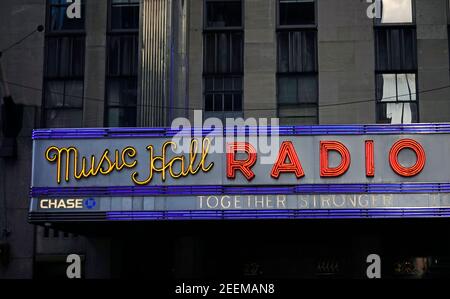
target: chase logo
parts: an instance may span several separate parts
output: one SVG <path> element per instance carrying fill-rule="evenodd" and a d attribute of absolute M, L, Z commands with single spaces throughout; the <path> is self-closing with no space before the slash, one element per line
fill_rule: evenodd
<path fill-rule="evenodd" d="M 84 205 L 87 209 L 91 209 L 95 208 L 97 204 L 95 199 L 91 198 L 89 198 L 84 201 Z"/>

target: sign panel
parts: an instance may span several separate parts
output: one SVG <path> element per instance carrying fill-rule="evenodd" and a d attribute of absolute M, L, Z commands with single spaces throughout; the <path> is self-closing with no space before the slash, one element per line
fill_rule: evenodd
<path fill-rule="evenodd" d="M 120 217 L 109 217 L 110 213 L 133 214 L 162 212 L 156 219 L 171 219 L 167 213 L 185 212 L 185 219 L 202 219 L 202 211 L 219 212 L 217 217 L 227 218 L 230 213 L 236 218 L 254 213 L 256 217 L 265 211 L 277 212 L 278 217 L 293 217 L 303 211 L 326 211 L 330 217 L 343 210 L 352 217 L 369 217 L 362 210 L 384 211 L 377 215 L 411 216 L 409 212 L 417 211 L 416 216 L 445 216 L 450 207 L 448 197 L 450 190 L 450 163 L 448 157 L 450 150 L 450 126 L 445 124 L 406 126 L 344 126 L 290 127 L 276 128 L 279 134 L 270 133 L 262 136 L 259 129 L 236 132 L 230 135 L 213 134 L 200 130 L 200 134 L 192 135 L 166 129 L 101 129 L 35 130 L 34 136 L 30 221 L 58 219 L 69 220 L 71 213 L 97 213 L 99 220 L 119 220 Z"/>

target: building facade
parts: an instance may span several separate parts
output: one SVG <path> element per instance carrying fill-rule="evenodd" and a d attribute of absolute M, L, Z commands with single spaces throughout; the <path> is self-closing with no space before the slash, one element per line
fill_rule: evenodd
<path fill-rule="evenodd" d="M 5 0 L 0 5 L 0 45 L 4 77 L 14 101 L 23 105 L 23 122 L 14 149 L 9 150 L 3 129 L 0 182 L 1 200 L 1 245 L 7 255 L 0 267 L 0 278 L 65 277 L 66 254 L 77 253 L 83 257 L 83 276 L 87 278 L 128 277 L 132 276 L 194 278 L 224 275 L 272 277 L 313 277 L 330 274 L 361 278 L 366 270 L 356 262 L 371 250 L 386 251 L 393 265 L 396 260 L 434 256 L 448 258 L 439 251 L 449 247 L 449 240 L 424 237 L 429 245 L 417 245 L 413 240 L 416 236 L 403 221 L 394 222 L 402 236 L 388 232 L 391 222 L 362 223 L 366 233 L 348 233 L 356 222 L 346 222 L 336 225 L 326 221 L 319 223 L 246 223 L 244 228 L 255 233 L 236 236 L 230 243 L 205 233 L 199 223 L 191 223 L 181 229 L 179 223 L 155 223 L 143 225 L 99 226 L 94 229 L 85 224 L 74 227 L 34 226 L 27 222 L 31 176 L 32 129 L 38 128 L 145 127 L 168 127 L 176 117 L 194 118 L 194 110 L 202 110 L 204 118 L 279 118 L 282 125 L 372 124 L 442 123 L 450 121 L 449 4 L 447 0 L 382 0 L 380 5 L 354 0 L 126 0 L 81 0 L 81 18 L 67 18 L 71 4 L 64 0 Z M 238 228 L 237 224 L 214 222 L 210 224 L 219 235 Z M 34 30 L 39 25 L 44 25 L 46 31 L 34 33 L 12 49 L 7 48 Z M 449 225 L 447 220 L 427 221 L 434 232 L 439 225 Z M 275 225 L 280 234 L 268 236 L 263 232 Z M 405 253 L 389 251 L 399 244 L 405 244 Z M 288 231 L 300 229 L 303 234 L 292 236 Z M 234 248 L 242 243 L 245 249 L 238 254 Z M 424 223 L 414 222 L 413 227 L 420 227 Z M 5 86 L 1 96 L 6 96 Z"/>

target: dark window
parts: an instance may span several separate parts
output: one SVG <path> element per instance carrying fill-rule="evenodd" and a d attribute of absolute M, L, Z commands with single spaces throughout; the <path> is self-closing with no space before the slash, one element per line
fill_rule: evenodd
<path fill-rule="evenodd" d="M 317 69 L 317 60 L 316 55 L 317 51 L 316 47 L 317 43 L 316 39 L 317 35 L 315 30 L 307 30 L 303 31 L 282 31 L 278 33 L 278 72 L 284 73 L 295 72 L 315 72 Z"/>
<path fill-rule="evenodd" d="M 113 127 L 136 127 L 137 107 L 138 79 L 139 31 L 139 0 L 111 0 L 110 27 L 111 32 L 108 34 L 107 49 L 107 72 L 105 112 L 105 125 Z"/>
<path fill-rule="evenodd" d="M 243 51 L 243 40 L 241 32 L 207 32 L 205 35 L 205 51 L 204 72 L 207 74 L 212 74 L 241 73 L 243 68 L 243 63 L 242 59 Z"/>
<path fill-rule="evenodd" d="M 375 29 L 376 59 L 376 71 L 411 71 L 417 69 L 416 31 L 416 29 L 411 27 L 385 28 L 380 27 Z"/>
<path fill-rule="evenodd" d="M 84 87 L 84 37 L 73 35 L 67 36 L 50 36 L 46 37 L 46 62 L 44 84 L 44 99 L 45 125 L 48 127 L 82 127 L 82 122 Z"/>
<path fill-rule="evenodd" d="M 137 77 L 130 77 L 128 78 L 109 78 L 108 82 L 107 91 L 108 115 L 107 114 L 108 125 L 112 127 L 132 127 L 136 126 L 136 117 L 137 95 Z"/>
<path fill-rule="evenodd" d="M 234 111 L 242 111 L 242 76 L 209 76 L 205 78 L 205 111 L 210 112 L 214 111 L 216 112 L 225 111 L 229 112 Z"/>
<path fill-rule="evenodd" d="M 49 127 L 80 127 L 82 124 L 83 102 L 83 80 L 46 80 L 45 85 L 45 105 L 46 125 Z"/>
<path fill-rule="evenodd" d="M 279 18 L 281 27 L 277 33 L 277 68 L 278 72 L 277 77 L 277 88 L 278 116 L 282 125 L 318 124 L 318 73 L 317 50 L 317 29 L 304 25 L 310 25 L 315 23 L 315 1 L 286 1 L 280 0 L 279 5 Z M 290 25 L 288 29 L 284 28 L 283 25 Z"/>
<path fill-rule="evenodd" d="M 84 64 L 85 40 L 84 36 L 72 35 L 66 36 L 48 36 L 46 39 L 46 55 L 47 59 L 45 68 L 46 72 L 45 76 L 51 78 L 55 78 L 84 77 Z"/>
<path fill-rule="evenodd" d="M 48 0 L 48 4 L 47 25 L 48 31 L 52 32 L 59 31 L 69 31 L 84 30 L 84 1 L 82 1 L 81 18 L 74 18 L 72 19 L 67 17 L 67 9 L 71 3 L 68 3 L 67 0 Z"/>
<path fill-rule="evenodd" d="M 107 65 L 108 67 L 107 72 L 108 76 L 137 76 L 138 70 L 138 34 L 126 34 L 124 35 L 110 35 L 108 38 L 108 48 Z"/>
<path fill-rule="evenodd" d="M 84 82 L 85 45 L 84 24 L 84 5 L 81 9 L 82 15 L 82 19 L 69 19 L 66 15 L 67 9 L 71 4 L 64 0 L 48 0 L 47 5 L 47 26 L 48 30 L 45 39 L 44 87 L 43 98 L 44 127 L 81 127 L 83 114 Z"/>
<path fill-rule="evenodd" d="M 315 25 L 315 0 L 279 0 L 279 25 L 282 26 L 305 25 Z"/>
<path fill-rule="evenodd" d="M 243 93 L 242 89 L 243 83 L 243 34 L 242 25 L 242 1 L 216 1 L 210 0 L 206 2 L 206 20 L 204 36 L 204 61 L 203 65 L 204 79 L 204 110 L 212 116 L 223 117 L 229 117 L 240 116 L 243 104 Z"/>
<path fill-rule="evenodd" d="M 206 0 L 206 27 L 209 28 L 235 27 L 242 27 L 242 5 L 241 1 L 220 1 Z"/>
<path fill-rule="evenodd" d="M 139 25 L 139 0 L 112 0 L 111 7 L 111 15 L 110 19 L 111 25 L 111 29 L 115 30 L 120 29 L 138 29 Z"/>

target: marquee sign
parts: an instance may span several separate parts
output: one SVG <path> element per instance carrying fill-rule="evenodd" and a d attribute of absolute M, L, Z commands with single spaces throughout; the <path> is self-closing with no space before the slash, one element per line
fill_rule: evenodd
<path fill-rule="evenodd" d="M 31 222 L 88 220 L 97 221 L 130 220 L 211 219 L 369 217 L 450 217 L 450 124 L 417 124 L 400 126 L 382 125 L 326 126 L 221 129 L 219 133 L 205 130 L 192 130 L 185 134 L 180 131 L 160 128 L 110 129 L 76 129 L 34 130 L 33 167 L 30 216 Z M 269 130 L 264 147 L 257 138 Z M 181 145 L 176 138 L 182 135 L 184 140 Z"/>

